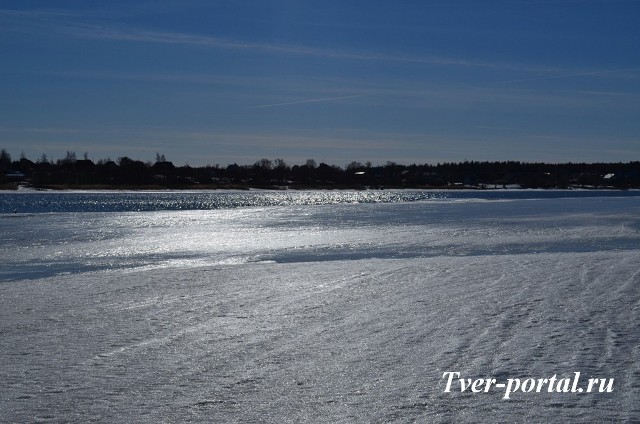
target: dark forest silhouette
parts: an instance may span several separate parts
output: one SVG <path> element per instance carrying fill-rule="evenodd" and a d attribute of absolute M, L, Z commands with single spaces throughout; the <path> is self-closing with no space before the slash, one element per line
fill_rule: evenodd
<path fill-rule="evenodd" d="M 353 162 L 344 167 L 322 163 L 318 164 L 311 158 L 303 164 L 290 166 L 283 159 L 262 159 L 251 165 L 206 166 L 200 167 L 176 166 L 165 158 L 165 154 L 156 154 L 156 162 L 144 162 L 121 156 L 117 161 L 106 159 L 95 162 L 89 159 L 86 153 L 79 160 L 74 152 L 68 151 L 65 158 L 52 161 L 45 155 L 34 162 L 23 156 L 14 162 L 6 149 L 0 151 L 0 185 L 4 188 L 17 188 L 19 184 L 40 188 L 150 189 L 155 188 L 190 189 L 222 189 L 235 188 L 306 189 L 313 188 L 334 189 L 431 188 L 504 188 L 509 187 L 536 188 L 640 188 L 640 162 L 616 163 L 566 163 L 556 164 L 519 162 L 515 161 L 495 162 L 466 161 L 458 163 L 450 163 L 401 165 L 391 162 L 377 166 L 367 163 Z"/>

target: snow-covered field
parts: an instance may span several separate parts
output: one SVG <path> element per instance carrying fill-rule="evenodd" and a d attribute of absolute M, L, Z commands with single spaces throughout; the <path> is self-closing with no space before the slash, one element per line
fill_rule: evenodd
<path fill-rule="evenodd" d="M 68 212 L 0 215 L 0 422 L 269 422 L 274 423 L 323 422 L 639 422 L 640 410 L 640 197 L 489 200 L 465 199 L 424 200 L 410 203 L 302 205 L 205 210 L 110 213 Z M 509 378 L 571 378 L 580 371 L 580 388 L 591 378 L 615 379 L 610 393 L 513 392 L 507 401 L 504 389 L 493 388 L 487 393 L 461 392 L 457 379 L 450 393 L 445 392 L 444 372 L 460 372 L 462 378 L 493 378 L 505 384 Z"/>

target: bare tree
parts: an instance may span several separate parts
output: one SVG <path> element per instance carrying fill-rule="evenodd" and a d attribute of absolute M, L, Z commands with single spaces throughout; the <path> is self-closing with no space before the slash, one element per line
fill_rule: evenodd
<path fill-rule="evenodd" d="M 274 166 L 275 168 L 280 170 L 288 168 L 286 163 L 283 159 L 279 158 L 278 158 L 274 160 Z"/>
<path fill-rule="evenodd" d="M 0 152 L 0 166 L 6 167 L 11 165 L 11 156 L 7 151 L 7 150 L 3 148 Z"/>
<path fill-rule="evenodd" d="M 352 171 L 357 169 L 362 168 L 362 164 L 360 162 L 354 161 L 350 163 L 346 166 L 346 168 L 347 170 Z"/>
<path fill-rule="evenodd" d="M 64 159 L 58 161 L 59 164 L 72 164 L 76 162 L 77 161 L 76 154 L 74 151 L 67 151 Z"/>
<path fill-rule="evenodd" d="M 271 160 L 264 158 L 262 159 L 256 163 L 257 166 L 263 169 L 268 170 L 272 169 L 272 164 Z"/>

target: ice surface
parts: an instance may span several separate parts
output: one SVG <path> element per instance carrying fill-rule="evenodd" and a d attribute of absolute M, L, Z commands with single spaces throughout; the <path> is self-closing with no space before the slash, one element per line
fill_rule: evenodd
<path fill-rule="evenodd" d="M 0 292 L 0 422 L 274 422 L 634 422 L 640 418 L 640 197 L 487 201 L 452 201 L 376 204 L 301 205 L 192 211 L 26 214 L 0 216 L 2 269 Z M 600 394 L 516 393 L 507 401 L 499 390 L 477 394 L 444 392 L 444 371 L 458 371 L 467 378 L 548 378 L 552 375 L 615 378 L 614 392 Z"/>

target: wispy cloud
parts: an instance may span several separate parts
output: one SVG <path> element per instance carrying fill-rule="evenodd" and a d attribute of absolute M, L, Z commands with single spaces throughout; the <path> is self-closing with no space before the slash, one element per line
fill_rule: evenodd
<path fill-rule="evenodd" d="M 344 48 L 330 48 L 274 42 L 256 41 L 171 31 L 162 31 L 105 24 L 97 24 L 95 19 L 91 19 L 92 23 L 83 18 L 99 18 L 99 15 L 68 13 L 63 10 L 36 10 L 24 11 L 0 9 L 0 16 L 17 18 L 5 23 L 0 30 L 27 32 L 29 27 L 29 21 L 35 24 L 32 29 L 41 35 L 51 36 L 52 34 L 86 40 L 147 43 L 188 46 L 193 47 L 292 55 L 341 60 L 370 61 L 451 67 L 460 67 L 495 70 L 533 74 L 537 75 L 533 77 L 500 81 L 504 83 L 509 83 L 592 75 L 607 75 L 613 71 L 583 70 L 570 71 L 558 67 L 539 64 L 516 63 L 431 55 L 401 54 L 402 53 L 351 50 Z"/>
<path fill-rule="evenodd" d="M 346 96 L 323 98 L 311 99 L 296 101 L 280 103 L 276 103 L 261 105 L 248 108 L 250 109 L 256 109 L 269 108 L 283 106 L 305 104 L 310 103 L 325 102 L 356 98 L 361 97 L 361 95 L 349 95 L 351 96 Z"/>
<path fill-rule="evenodd" d="M 95 133 L 97 130 L 90 130 L 74 128 L 62 128 L 40 127 L 0 127 L 0 133 L 17 133 L 21 134 L 28 133 L 53 134 L 86 134 Z"/>
<path fill-rule="evenodd" d="M 0 9 L 0 16 L 15 18 L 6 23 L 0 30 L 25 32 L 29 31 L 29 23 L 35 24 L 31 28 L 37 34 L 49 36 L 53 34 L 77 39 L 128 42 L 149 43 L 242 51 L 247 51 L 315 57 L 319 58 L 364 61 L 392 62 L 429 65 L 511 70 L 542 73 L 552 72 L 557 69 L 545 67 L 485 61 L 443 56 L 409 55 L 381 52 L 329 48 L 273 42 L 255 41 L 180 32 L 151 30 L 132 27 L 125 27 L 106 24 L 87 23 L 82 17 L 95 18 L 100 16 L 81 15 L 54 10 L 39 10 L 23 11 Z M 23 21 L 17 23 L 16 19 Z"/>
<path fill-rule="evenodd" d="M 0 9 L 0 16 L 11 17 L 17 17 L 37 19 L 54 17 L 56 18 L 63 17 L 72 18 L 76 18 L 86 16 L 82 14 L 61 10 L 48 9 L 38 10 L 22 10 L 4 9 Z"/>
<path fill-rule="evenodd" d="M 498 126 L 484 125 L 480 125 L 473 127 L 475 128 L 483 130 L 498 131 L 515 131 L 519 130 L 519 128 L 511 127 Z"/>
<path fill-rule="evenodd" d="M 569 73 L 562 73 L 558 74 L 527 78 L 516 79 L 500 81 L 500 83 L 512 83 L 527 82 L 570 78 L 583 77 L 598 76 L 614 74 L 633 73 L 637 76 L 638 71 L 640 71 L 640 68 L 623 68 L 625 69 L 620 69 L 589 71 Z"/>
<path fill-rule="evenodd" d="M 222 49 L 243 50 L 255 50 L 267 52 L 321 57 L 328 58 L 374 61 L 388 61 L 421 63 L 425 64 L 487 67 L 498 66 L 491 63 L 476 62 L 457 58 L 439 57 L 420 57 L 371 52 L 361 52 L 332 49 L 327 49 L 301 45 L 249 41 L 203 35 L 174 32 L 151 31 L 132 28 L 119 28 L 89 25 L 70 25 L 57 29 L 61 33 L 75 37 L 88 39 L 171 44 Z"/>
<path fill-rule="evenodd" d="M 571 69 L 550 65 L 489 61 L 441 56 L 395 54 L 386 52 L 358 51 L 343 49 L 319 48 L 319 47 L 272 42 L 261 42 L 178 32 L 146 30 L 133 28 L 79 24 L 57 25 L 56 31 L 60 34 L 71 37 L 94 40 L 148 43 L 189 46 L 206 48 L 294 55 L 343 60 L 389 62 L 450 67 L 461 67 L 533 74 L 538 74 L 533 77 L 500 81 L 504 83 L 508 83 L 587 76 L 603 76 L 625 72 L 637 73 L 638 68 L 611 70 Z"/>
<path fill-rule="evenodd" d="M 67 71 L 55 71 L 33 72 L 33 74 L 60 77 L 107 80 L 120 81 L 132 81 L 187 84 L 198 84 L 209 85 L 213 84 L 236 85 L 246 85 L 251 83 L 255 83 L 255 78 L 251 78 L 239 76 L 209 73 L 210 74 L 178 73 L 129 72 L 100 71 L 90 70 L 77 71 L 79 70 L 69 70 Z M 260 77 L 264 80 L 267 77 Z"/>

